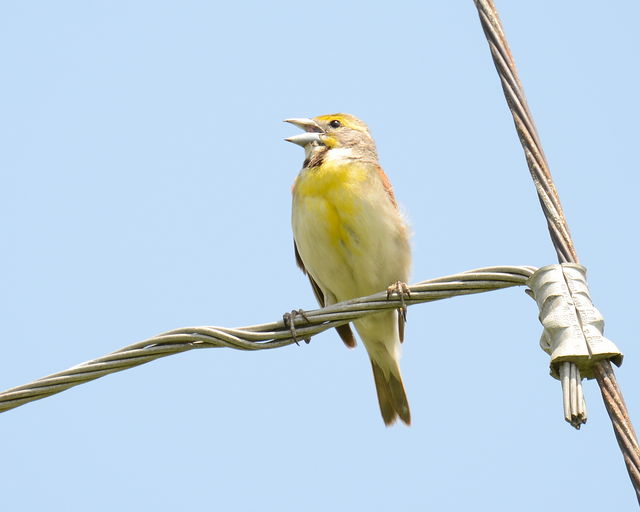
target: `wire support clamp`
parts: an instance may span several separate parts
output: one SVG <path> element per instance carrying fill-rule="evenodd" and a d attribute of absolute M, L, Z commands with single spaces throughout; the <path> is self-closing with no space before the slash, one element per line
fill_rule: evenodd
<path fill-rule="evenodd" d="M 581 382 L 583 378 L 592 379 L 596 377 L 595 367 L 598 362 L 604 359 L 609 360 L 618 366 L 622 363 L 623 355 L 613 342 L 603 336 L 604 318 L 592 303 L 586 280 L 586 268 L 581 265 L 564 263 L 546 266 L 537 270 L 528 281 L 530 294 L 536 301 L 540 312 L 539 319 L 544 328 L 540 341 L 541 348 L 550 355 L 550 374 L 561 381 L 563 392 L 563 406 L 566 421 L 578 429 L 587 421 L 586 406 Z"/>

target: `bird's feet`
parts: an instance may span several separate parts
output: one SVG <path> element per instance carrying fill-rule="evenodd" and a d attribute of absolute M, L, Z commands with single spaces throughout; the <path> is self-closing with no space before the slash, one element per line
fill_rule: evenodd
<path fill-rule="evenodd" d="M 302 317 L 309 324 L 309 320 L 305 312 L 301 309 L 293 310 L 284 314 L 283 315 L 283 320 L 285 327 L 288 327 L 291 333 L 291 335 L 296 345 L 299 345 L 296 334 L 295 323 L 296 317 Z M 304 338 L 305 343 L 310 343 L 310 338 Z"/>
<path fill-rule="evenodd" d="M 407 284 L 398 280 L 397 282 L 391 285 L 387 289 L 387 300 L 391 298 L 392 295 L 397 294 L 399 297 L 401 304 L 401 308 L 400 308 L 403 319 L 406 323 L 407 313 L 407 308 L 405 302 L 405 297 L 410 299 L 411 295 L 410 290 Z"/>
<path fill-rule="evenodd" d="M 404 324 L 406 323 L 407 315 L 407 307 L 405 303 L 405 298 L 411 298 L 410 290 L 406 283 L 398 281 L 387 288 L 387 300 L 391 298 L 392 295 L 397 294 L 399 297 L 401 304 L 397 319 L 398 321 L 398 331 L 400 342 L 403 342 L 404 338 Z"/>

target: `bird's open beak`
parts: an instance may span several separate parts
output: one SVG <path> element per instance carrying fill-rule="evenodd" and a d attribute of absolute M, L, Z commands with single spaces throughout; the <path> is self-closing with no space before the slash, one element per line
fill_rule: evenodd
<path fill-rule="evenodd" d="M 313 119 L 300 118 L 292 118 L 284 120 L 304 130 L 304 133 L 287 138 L 285 140 L 304 147 L 310 144 L 315 143 L 321 144 L 322 142 L 320 136 L 325 132 Z"/>

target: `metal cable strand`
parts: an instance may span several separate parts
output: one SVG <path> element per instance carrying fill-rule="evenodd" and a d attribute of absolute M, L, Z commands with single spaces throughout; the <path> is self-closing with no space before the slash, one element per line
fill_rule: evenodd
<path fill-rule="evenodd" d="M 514 60 L 508 45 L 496 8 L 491 0 L 475 0 L 484 32 L 488 40 L 494 63 L 499 74 L 503 90 L 517 130 L 525 155 L 548 225 L 560 263 L 571 262 L 578 263 L 578 257 L 570 235 L 559 197 L 551 176 L 549 168 L 517 71 Z"/>
<path fill-rule="evenodd" d="M 292 330 L 282 321 L 238 328 L 210 327 L 188 327 L 172 330 L 123 348 L 101 357 L 0 393 L 0 413 L 22 405 L 63 391 L 77 385 L 163 357 L 198 348 L 225 347 L 243 350 L 256 350 L 277 348 L 308 339 L 321 332 L 383 309 L 392 309 L 401 307 L 401 299 L 393 297 L 387 299 L 385 292 L 366 296 L 305 313 L 306 318 L 294 317 L 295 339 L 292 335 Z M 518 267 L 503 266 L 483 268 L 420 282 L 410 287 L 411 296 L 404 299 L 407 305 L 439 300 L 460 295 L 472 294 L 516 286 L 524 286 L 537 268 L 524 266 Z"/>
<path fill-rule="evenodd" d="M 524 151 L 526 160 L 544 213 L 547 220 L 548 228 L 560 263 L 579 263 L 563 212 L 559 197 L 554 185 L 542 146 L 517 71 L 510 49 L 495 7 L 492 1 L 476 0 L 482 26 L 490 48 L 494 63 L 498 72 L 505 97 L 513 117 L 515 126 Z M 572 415 L 570 403 L 579 403 L 577 395 L 581 391 L 580 374 L 575 364 L 568 361 L 566 374 L 575 376 L 571 380 L 562 380 L 565 414 L 565 419 L 578 429 L 586 422 L 586 409 L 579 409 Z"/>
<path fill-rule="evenodd" d="M 517 132 L 525 153 L 525 157 L 547 222 L 552 241 L 560 263 L 579 263 L 578 256 L 574 246 L 557 192 L 537 132 L 517 71 L 497 10 L 492 0 L 474 0 L 480 19 L 482 27 L 488 42 L 496 69 L 499 75 L 507 103 L 512 114 Z M 632 483 L 640 503 L 640 448 L 622 394 L 617 384 L 614 372 L 609 361 L 603 360 L 596 364 L 596 378 Z"/>
<path fill-rule="evenodd" d="M 625 463 L 639 503 L 640 503 L 640 448 L 638 444 L 637 437 L 632 424 L 621 392 L 618 386 L 613 369 L 610 362 L 605 360 L 600 364 L 595 366 L 596 377 L 599 384 L 604 403 L 608 413 L 611 418 L 615 435 L 622 452 Z M 613 421 L 614 417 L 624 419 L 620 421 Z"/>

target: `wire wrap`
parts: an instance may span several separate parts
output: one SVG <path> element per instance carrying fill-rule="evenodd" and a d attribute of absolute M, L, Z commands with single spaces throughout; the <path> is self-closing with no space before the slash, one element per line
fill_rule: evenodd
<path fill-rule="evenodd" d="M 620 366 L 624 357 L 614 343 L 603 336 L 604 318 L 592 303 L 586 281 L 586 268 L 580 265 L 567 263 L 546 266 L 537 270 L 529 280 L 528 284 L 540 310 L 540 320 L 544 328 L 540 342 L 541 348 L 551 356 L 550 367 L 552 376 L 560 380 L 561 362 L 574 362 L 583 378 L 595 379 L 593 366 L 600 360 L 607 359 Z"/>

